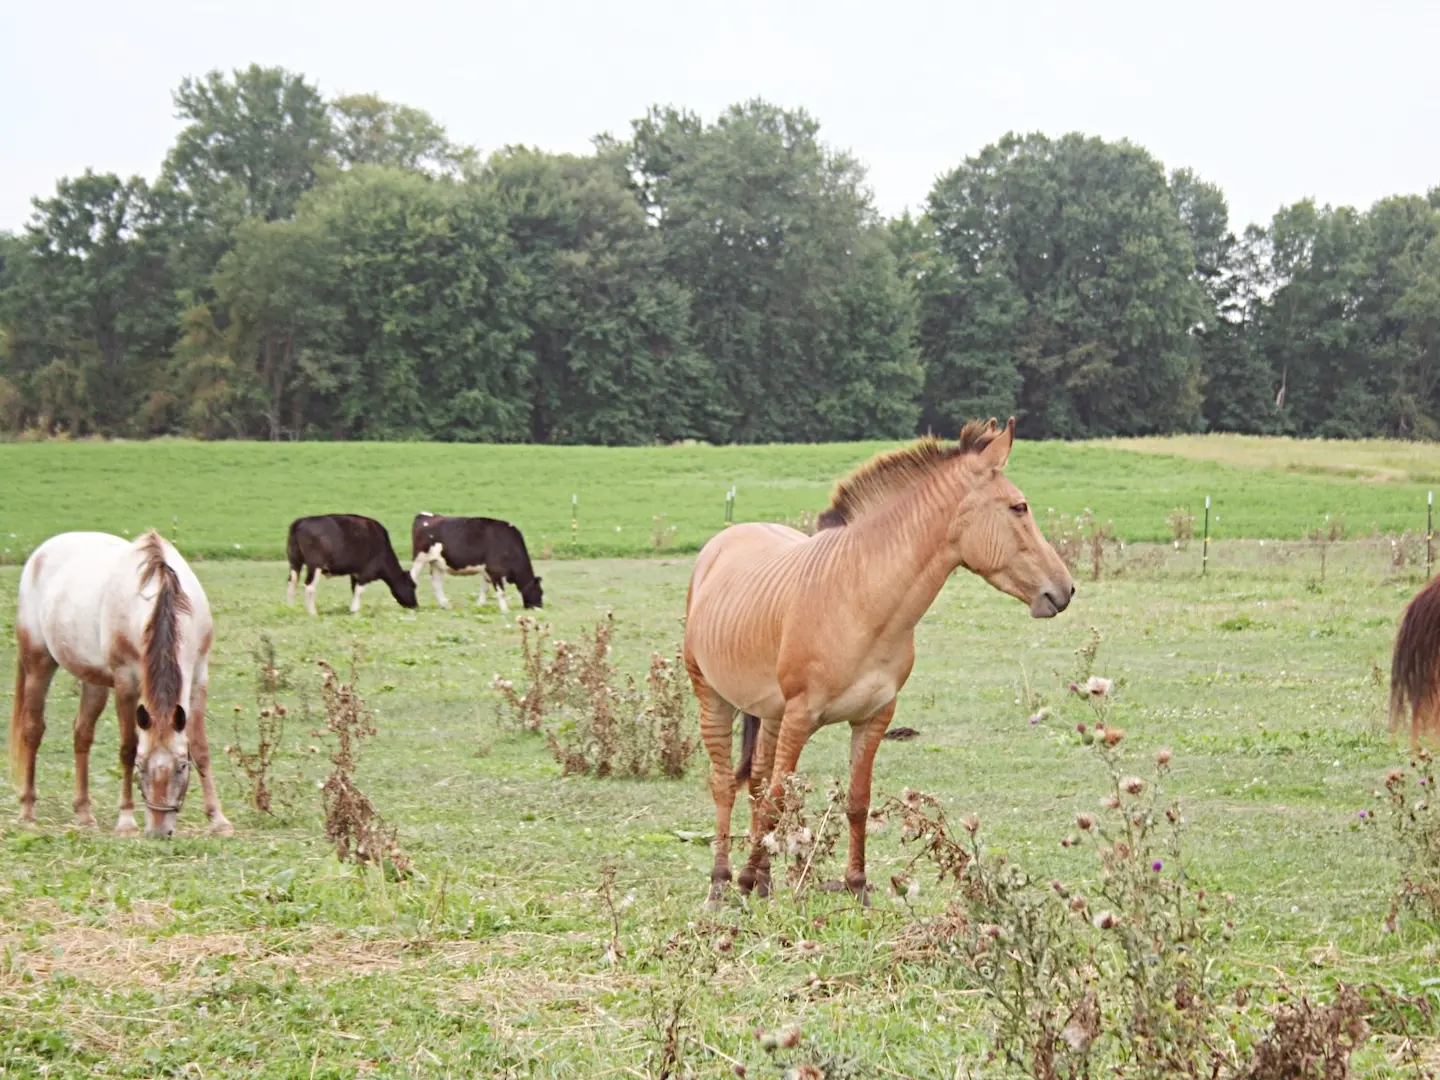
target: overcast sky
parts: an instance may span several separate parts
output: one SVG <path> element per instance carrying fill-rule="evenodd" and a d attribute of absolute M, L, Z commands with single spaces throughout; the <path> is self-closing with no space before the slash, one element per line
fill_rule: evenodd
<path fill-rule="evenodd" d="M 814 113 L 827 141 L 866 162 L 879 209 L 890 214 L 922 203 L 935 178 L 1008 130 L 1087 133 L 1139 142 L 1171 168 L 1186 165 L 1224 187 L 1235 224 L 1267 220 L 1280 205 L 1306 197 L 1364 207 L 1387 194 L 1422 192 L 1440 183 L 1440 3 L 1229 0 L 1197 4 L 1017 0 L 982 3 L 697 2 L 614 0 L 397 3 L 248 0 L 244 3 L 0 0 L 0 229 L 18 229 L 30 215 L 30 199 L 86 167 L 153 178 L 177 128 L 169 95 L 184 76 L 260 63 L 302 72 L 328 96 L 364 90 L 430 111 L 456 139 L 488 151 L 511 142 L 582 152 L 597 131 L 621 132 L 652 103 L 682 104 L 710 117 L 729 103 L 757 96 Z"/>

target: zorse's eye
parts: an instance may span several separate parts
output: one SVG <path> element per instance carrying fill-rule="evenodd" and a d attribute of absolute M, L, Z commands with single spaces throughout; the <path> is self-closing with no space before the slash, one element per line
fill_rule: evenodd
<path fill-rule="evenodd" d="M 1022 501 L 1011 506 L 1011 510 L 1018 515 L 1023 515 L 1028 512 L 1028 504 Z"/>

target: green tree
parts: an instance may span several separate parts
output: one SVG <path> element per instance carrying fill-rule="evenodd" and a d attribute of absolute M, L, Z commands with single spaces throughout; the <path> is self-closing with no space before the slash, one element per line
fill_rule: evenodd
<path fill-rule="evenodd" d="M 1201 355 L 1204 425 L 1215 430 L 1256 433 L 1274 431 L 1279 421 L 1274 401 L 1279 381 L 1262 351 L 1256 347 L 1254 329 L 1258 300 L 1258 255 L 1263 245 L 1263 234 L 1251 232 L 1241 241 L 1230 230 L 1228 208 L 1223 192 L 1188 169 L 1178 169 L 1171 174 L 1170 189 L 1195 256 L 1194 278 L 1203 296 L 1202 315 L 1192 331 Z"/>
<path fill-rule="evenodd" d="M 386 101 L 373 94 L 352 94 L 333 99 L 329 105 L 335 156 L 343 166 L 350 167 L 361 164 L 380 165 L 407 170 L 434 173 L 454 173 L 473 162 L 473 150 L 455 146 L 449 140 L 444 128 L 423 110 Z"/>
<path fill-rule="evenodd" d="M 1191 331 L 1205 310 L 1191 241 L 1159 163 L 1139 147 L 1071 134 L 1059 139 L 1011 134 L 936 182 L 927 207 L 944 263 L 922 295 L 927 386 L 925 398 L 934 420 L 951 427 L 964 410 L 981 401 L 999 404 L 1011 396 L 1031 435 L 1061 437 L 1186 430 L 1200 425 L 1199 355 Z"/>
<path fill-rule="evenodd" d="M 708 126 L 692 113 L 657 108 L 633 125 L 629 168 L 641 206 L 662 232 L 668 273 L 690 294 L 692 341 L 716 373 L 711 438 L 744 442 L 897 436 L 914 432 L 922 373 L 912 341 L 914 313 L 910 292 L 898 286 L 898 268 L 886 232 L 873 211 L 861 166 L 850 156 L 827 149 L 819 140 L 819 126 L 808 114 L 754 101 L 733 107 Z"/>
<path fill-rule="evenodd" d="M 682 438 L 704 433 L 712 373 L 689 343 L 689 301 L 684 289 L 667 275 L 662 238 L 649 224 L 628 188 L 620 155 L 614 149 L 597 156 L 552 155 L 515 147 L 493 156 L 485 168 L 484 181 L 494 187 L 525 291 L 522 307 L 529 330 L 524 351 L 534 359 L 529 437 L 536 442 L 623 444 Z"/>
<path fill-rule="evenodd" d="M 187 121 L 165 162 L 164 175 L 177 189 L 186 193 L 203 214 L 210 207 L 270 221 L 291 217 L 301 196 L 314 185 L 318 171 L 332 148 L 333 134 L 324 101 L 318 90 L 301 76 L 280 69 L 253 65 L 228 77 L 214 70 L 201 79 L 185 78 L 173 96 L 179 118 Z"/>
<path fill-rule="evenodd" d="M 185 381 L 205 387 L 199 412 L 191 405 L 190 421 L 201 428 L 213 424 L 217 403 L 224 400 L 228 422 L 273 440 L 303 437 L 313 429 L 312 397 L 336 389 L 336 337 L 341 315 L 338 248 L 333 237 L 314 220 L 264 221 L 252 218 L 235 229 L 233 249 L 223 258 L 211 282 L 215 297 L 208 325 L 202 308 L 186 314 Z M 196 369 L 226 372 L 223 396 L 213 379 L 198 378 Z M 229 363 L 217 363 L 217 352 Z"/>
<path fill-rule="evenodd" d="M 488 185 L 437 179 L 390 168 L 360 165 L 311 197 L 301 212 L 324 227 L 338 249 L 345 317 L 340 347 L 347 373 L 338 391 L 334 435 L 390 439 L 429 438 L 463 441 L 525 441 L 529 428 L 534 358 L 522 348 L 528 333 L 519 304 L 523 284 L 517 280 L 503 214 Z"/>
<path fill-rule="evenodd" d="M 142 179 L 87 172 L 79 177 L 60 180 L 53 198 L 35 200 L 35 213 L 23 236 L 8 240 L 0 296 L 0 324 L 6 329 L 1 371 L 19 397 L 19 420 L 58 425 L 77 433 L 144 434 L 150 431 L 140 407 L 152 384 L 162 380 L 179 310 L 166 257 L 167 246 L 149 188 Z"/>
<path fill-rule="evenodd" d="M 248 217 L 270 222 L 291 218 L 302 195 L 313 186 L 332 158 L 333 137 L 328 110 L 318 90 L 301 76 L 280 69 L 253 65 L 228 76 L 214 70 L 202 78 L 185 78 L 174 94 L 175 111 L 185 123 L 165 161 L 156 193 L 166 221 L 172 249 L 171 259 L 177 279 L 202 296 L 207 280 L 231 245 L 232 232 Z"/>

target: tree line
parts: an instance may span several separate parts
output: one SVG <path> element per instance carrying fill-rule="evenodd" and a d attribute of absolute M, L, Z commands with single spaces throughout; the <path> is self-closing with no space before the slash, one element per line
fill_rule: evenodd
<path fill-rule="evenodd" d="M 173 96 L 183 126 L 154 181 L 92 172 L 60 180 L 19 235 L 0 234 L 0 431 L 137 437 L 399 439 L 621 444 L 696 439 L 718 442 L 847 440 L 955 432 L 970 417 L 1017 415 L 1024 436 L 1066 438 L 1208 430 L 1331 436 L 1440 434 L 1440 191 L 1385 199 L 1364 212 L 1303 201 L 1281 209 L 1268 225 L 1233 230 L 1222 190 L 1184 168 L 1170 172 L 1141 146 L 1082 136 L 1007 135 L 937 180 L 921 212 L 886 221 L 875 209 L 860 162 L 824 144 L 815 118 L 758 100 L 734 106 L 710 122 L 684 109 L 653 108 L 622 137 L 600 136 L 583 156 L 511 146 L 485 157 L 456 143 L 426 112 L 361 94 L 328 99 L 300 74 L 259 66 L 184 80 Z"/>

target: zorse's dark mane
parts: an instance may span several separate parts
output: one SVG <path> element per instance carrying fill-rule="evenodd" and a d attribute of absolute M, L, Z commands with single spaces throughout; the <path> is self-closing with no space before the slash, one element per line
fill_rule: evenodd
<path fill-rule="evenodd" d="M 923 438 L 911 445 L 877 455 L 837 484 L 832 495 L 831 504 L 817 519 L 817 527 L 822 530 L 848 524 L 870 509 L 888 500 L 898 493 L 926 479 L 945 463 L 955 458 L 983 451 L 1002 431 L 993 419 L 987 422 L 973 420 L 964 425 L 957 442 L 949 443 L 934 437 Z"/>

